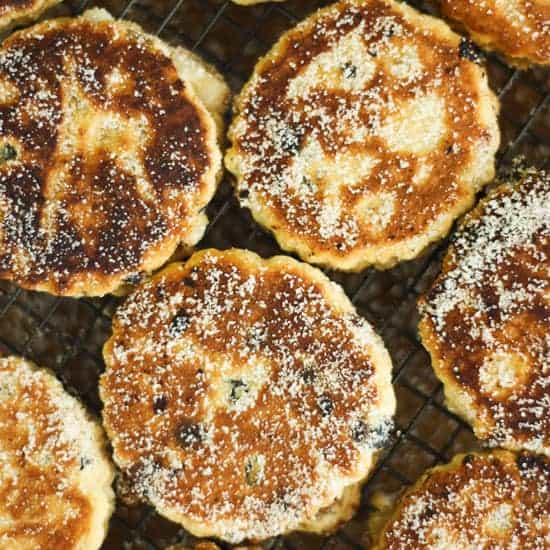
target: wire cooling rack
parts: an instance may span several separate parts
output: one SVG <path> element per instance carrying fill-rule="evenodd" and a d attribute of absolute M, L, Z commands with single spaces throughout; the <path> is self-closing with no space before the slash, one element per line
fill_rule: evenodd
<path fill-rule="evenodd" d="M 362 505 L 355 518 L 329 538 L 298 534 L 269 540 L 264 546 L 275 549 L 359 549 L 367 543 L 366 523 L 369 495 L 376 490 L 396 491 L 415 480 L 427 467 L 449 460 L 457 451 L 477 449 L 478 445 L 469 427 L 444 407 L 441 386 L 432 372 L 428 355 L 420 345 L 416 331 L 416 300 L 437 275 L 447 243 L 443 242 L 434 246 L 421 257 L 384 272 L 369 269 L 360 274 L 347 275 L 334 272 L 326 273 L 342 285 L 360 313 L 374 325 L 383 337 L 394 361 L 394 384 L 398 402 L 397 429 L 364 490 Z M 91 6 L 103 6 L 116 16 L 131 19 L 171 43 L 186 46 L 216 65 L 236 93 L 249 76 L 258 57 L 266 52 L 280 34 L 316 8 L 330 3 L 326 1 L 290 0 L 281 4 L 265 4 L 253 7 L 239 7 L 227 0 L 69 0 L 53 13 L 76 14 Z M 110 332 L 111 316 L 118 303 L 114 297 L 95 300 L 72 300 L 24 291 L 0 281 L 0 345 L 5 351 L 23 355 L 56 372 L 68 390 L 77 395 L 97 414 L 101 409 L 96 385 L 103 367 L 101 349 Z M 550 168 L 550 70 L 537 69 L 523 72 L 511 69 L 497 56 L 489 56 L 487 62 L 490 81 L 502 104 L 501 118 L 502 144 L 498 157 L 499 169 L 505 168 L 516 155 L 523 155 L 530 164 Z M 201 247 L 246 247 L 266 256 L 281 253 L 274 240 L 253 223 L 249 214 L 238 206 L 231 193 L 231 184 L 227 176 L 209 209 L 210 225 Z M 128 507 L 119 501 L 104 548 L 108 550 L 146 550 L 163 549 L 173 543 L 192 540 L 180 527 L 162 518 L 148 507 Z M 438 13 L 433 2 L 409 1 L 423 11 Z"/>

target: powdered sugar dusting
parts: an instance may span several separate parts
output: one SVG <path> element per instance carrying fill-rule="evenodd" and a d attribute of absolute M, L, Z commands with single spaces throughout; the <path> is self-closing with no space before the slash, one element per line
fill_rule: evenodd
<path fill-rule="evenodd" d="M 546 0 L 444 0 L 440 3 L 444 14 L 461 22 L 471 32 L 476 34 L 475 38 L 491 48 L 498 49 L 515 62 L 522 63 L 526 60 L 540 64 L 550 64 L 550 5 Z"/>
<path fill-rule="evenodd" d="M 0 276 L 16 281 L 23 286 L 63 294 L 105 294 L 124 284 L 126 278 L 161 266 L 179 244 L 194 245 L 206 220 L 200 212 L 214 192 L 219 159 L 213 122 L 208 123 L 206 112 L 189 94 L 166 48 L 131 23 L 114 22 L 105 11 L 94 10 L 79 18 L 46 22 L 16 34 L 5 41 L 0 52 L 0 205 L 2 215 Z"/>
<path fill-rule="evenodd" d="M 434 226 L 463 212 L 474 191 L 492 175 L 492 163 L 498 140 L 494 100 L 480 67 L 460 55 L 460 39 L 431 18 L 423 18 L 411 9 L 386 0 L 345 0 L 316 14 L 290 31 L 263 61 L 238 101 L 239 112 L 230 132 L 233 145 L 226 158 L 227 167 L 236 174 L 239 197 L 259 221 L 281 236 L 281 244 L 307 257 L 308 261 L 326 263 L 329 253 L 356 266 L 366 261 L 358 252 L 375 259 L 369 263 L 386 264 L 401 244 L 411 257 L 433 239 Z M 381 227 L 376 216 L 366 218 L 361 203 L 365 198 L 378 195 L 400 207 L 384 209 L 389 215 Z M 368 161 L 368 170 L 364 169 L 363 157 Z"/>
<path fill-rule="evenodd" d="M 494 454 L 457 456 L 450 465 L 431 470 L 424 479 L 403 497 L 396 515 L 385 528 L 377 548 L 389 550 L 408 549 L 454 550 L 458 548 L 468 550 L 487 550 L 495 548 L 506 550 L 546 550 L 550 545 L 550 530 L 548 524 L 548 517 L 550 513 L 550 464 L 547 459 L 528 454 L 517 455 L 500 451 Z"/>
<path fill-rule="evenodd" d="M 83 540 L 92 541 L 101 540 L 112 503 L 108 497 L 112 474 L 98 446 L 98 433 L 76 400 L 68 395 L 51 374 L 35 367 L 18 358 L 2 358 L 0 362 L 0 547 L 5 548 L 78 548 Z M 96 492 L 92 508 L 92 497 L 87 491 Z"/>
<path fill-rule="evenodd" d="M 36 18 L 48 8 L 57 4 L 63 0 L 2 0 L 0 3 L 0 30 L 4 31 L 9 28 L 21 23 L 26 23 L 30 20 Z"/>
<path fill-rule="evenodd" d="M 390 428 L 394 405 L 388 354 L 366 321 L 354 313 L 343 292 L 317 272 L 312 280 L 302 265 L 282 257 L 267 262 L 245 251 L 207 252 L 195 254 L 185 266 L 172 266 L 138 289 L 117 313 L 114 322 L 114 333 L 105 350 L 107 370 L 101 381 L 105 423 L 114 445 L 115 458 L 142 497 L 195 533 L 201 524 L 201 533 L 237 542 L 246 538 L 261 539 L 294 529 L 340 497 L 345 487 L 367 475 L 374 450 L 383 444 Z"/>
<path fill-rule="evenodd" d="M 439 367 L 444 375 L 471 395 L 480 416 L 475 425 L 477 435 L 513 449 L 526 448 L 537 452 L 550 453 L 550 257 L 550 177 L 549 173 L 532 170 L 526 173 L 519 184 L 500 187 L 468 220 L 454 240 L 442 275 L 421 305 L 425 326 L 431 335 L 423 338 L 427 347 L 442 357 Z M 450 404 L 460 410 L 460 403 Z"/>

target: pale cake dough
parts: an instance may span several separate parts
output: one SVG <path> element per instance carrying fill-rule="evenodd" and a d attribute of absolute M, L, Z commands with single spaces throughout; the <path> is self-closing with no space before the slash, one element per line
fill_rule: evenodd
<path fill-rule="evenodd" d="M 550 462 L 548 458 L 527 453 L 515 453 L 499 450 L 484 454 L 480 453 L 457 455 L 451 463 L 428 470 L 413 487 L 407 490 L 394 509 L 381 510 L 371 519 L 371 525 L 377 529 L 373 550 L 545 550 L 550 548 Z"/>
<path fill-rule="evenodd" d="M 71 296 L 104 295 L 164 265 L 179 246 L 188 247 L 199 242 L 208 220 L 203 211 L 216 189 L 221 170 L 221 158 L 216 127 L 229 97 L 227 87 L 212 69 L 181 48 L 172 49 L 131 22 L 115 22 L 106 11 L 94 9 L 79 18 L 50 20 L 10 36 L 0 48 L 0 249 L 0 276 L 29 289 Z"/>
<path fill-rule="evenodd" d="M 164 45 L 166 54 L 171 57 L 181 78 L 192 87 L 194 91 L 216 122 L 218 133 L 218 142 L 222 142 L 224 138 L 224 116 L 229 106 L 230 100 L 230 93 L 229 88 L 223 77 L 216 69 L 190 50 L 180 47 L 175 48 Z"/>
<path fill-rule="evenodd" d="M 112 442 L 115 460 L 137 492 L 163 515 L 180 524 L 197 537 L 217 537 L 232 543 L 257 541 L 294 530 L 329 532 L 351 517 L 360 502 L 359 486 L 371 469 L 375 455 L 389 437 L 395 405 L 391 376 L 391 360 L 381 341 L 366 321 L 358 316 L 343 290 L 314 268 L 282 255 L 265 261 L 248 250 L 206 251 L 194 254 L 186 264 L 172 264 L 139 287 L 118 310 L 113 320 L 113 335 L 103 349 L 107 369 L 100 382 L 104 424 Z"/>
<path fill-rule="evenodd" d="M 80 403 L 66 392 L 53 374 L 20 358 L 0 358 L 0 549 L 5 550 L 98 550 L 107 532 L 109 519 L 114 508 L 114 494 L 111 487 L 115 471 L 107 455 L 105 438 L 99 423 L 91 419 Z"/>
<path fill-rule="evenodd" d="M 236 194 L 258 222 L 272 231 L 283 249 L 296 252 L 303 260 L 341 270 L 358 271 L 370 265 L 385 269 L 419 254 L 427 245 L 445 235 L 457 217 L 472 206 L 476 192 L 494 175 L 494 156 L 499 144 L 498 101 L 489 88 L 484 70 L 463 46 L 463 39 L 440 20 L 420 14 L 406 5 L 389 0 L 346 0 L 319 11 L 287 33 L 257 65 L 252 77 L 235 102 L 236 116 L 228 134 L 232 145 L 225 158 L 226 167 L 236 176 Z"/>
<path fill-rule="evenodd" d="M 481 46 L 489 50 L 497 50 L 505 56 L 510 64 L 525 67 L 532 64 L 543 65 L 550 65 L 550 0 L 441 0 L 441 8 L 444 15 L 453 20 L 468 31 L 474 41 Z"/>
<path fill-rule="evenodd" d="M 424 345 L 430 353 L 435 372 L 444 384 L 447 406 L 472 424 L 477 437 L 512 450 L 525 449 L 550 456 L 550 173 L 533 169 L 523 173 L 517 182 L 500 185 L 467 216 L 453 241 L 443 264 L 442 273 L 426 296 L 420 302 L 421 320 L 419 330 Z"/>
<path fill-rule="evenodd" d="M 16 26 L 31 22 L 40 17 L 45 11 L 61 2 L 63 0 L 0 0 L 0 32 L 8 30 Z"/>

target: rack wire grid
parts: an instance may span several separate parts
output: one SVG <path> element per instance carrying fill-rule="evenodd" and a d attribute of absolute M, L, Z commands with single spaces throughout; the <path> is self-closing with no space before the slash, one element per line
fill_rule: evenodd
<path fill-rule="evenodd" d="M 418 296 L 429 287 L 439 270 L 446 245 L 445 241 L 433 246 L 419 258 L 383 272 L 369 269 L 359 274 L 326 273 L 342 285 L 360 313 L 372 323 L 383 337 L 394 362 L 394 385 L 397 397 L 396 431 L 364 488 L 362 504 L 356 516 L 331 537 L 321 537 L 297 533 L 267 541 L 264 547 L 276 549 L 360 549 L 368 544 L 367 524 L 369 496 L 376 490 L 395 492 L 412 483 L 427 468 L 450 459 L 457 452 L 480 448 L 470 428 L 445 408 L 441 385 L 433 374 L 428 355 L 418 340 L 416 304 Z M 282 32 L 328 1 L 298 0 L 240 8 L 228 0 L 69 0 L 47 15 L 77 14 L 92 6 L 104 7 L 116 16 L 133 20 L 170 43 L 183 45 L 199 53 L 223 73 L 234 92 L 238 91 L 249 76 L 258 57 L 266 52 Z M 101 347 L 110 334 L 111 317 L 119 301 L 113 297 L 94 300 L 75 300 L 24 291 L 6 282 L 0 282 L 0 346 L 4 352 L 19 354 L 55 371 L 68 390 L 79 397 L 98 415 L 101 407 L 97 389 L 99 376 L 103 369 Z M 505 169 L 516 155 L 523 155 L 529 164 L 550 168 L 550 71 L 542 69 L 523 71 L 511 69 L 496 55 L 488 55 L 487 67 L 491 85 L 501 100 L 502 145 L 498 155 L 499 169 Z M 174 543 L 194 540 L 181 527 L 164 519 L 146 506 L 130 507 L 119 500 L 103 548 L 107 550 L 146 550 L 163 549 Z M 261 230 L 233 198 L 230 179 L 227 175 L 209 209 L 210 226 L 200 247 L 246 247 L 266 256 L 281 252 L 272 237 Z M 422 0 L 408 0 L 422 11 L 437 14 L 437 3 Z"/>

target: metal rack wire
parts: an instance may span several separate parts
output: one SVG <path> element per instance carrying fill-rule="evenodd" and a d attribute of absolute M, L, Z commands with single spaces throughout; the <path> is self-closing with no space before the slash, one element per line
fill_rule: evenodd
<path fill-rule="evenodd" d="M 416 299 L 430 284 L 436 275 L 446 246 L 444 242 L 434 246 L 421 257 L 386 272 L 371 270 L 353 276 L 332 272 L 326 273 L 342 285 L 358 309 L 381 333 L 394 360 L 394 384 L 398 400 L 397 430 L 364 490 L 363 504 L 357 516 L 334 535 L 326 538 L 297 534 L 268 541 L 265 547 L 280 549 L 360 549 L 366 542 L 367 495 L 380 487 L 393 492 L 415 480 L 425 468 L 450 459 L 456 452 L 479 447 L 469 427 L 445 408 L 440 384 L 432 372 L 428 356 L 420 344 L 416 332 Z M 181 44 L 199 53 L 219 68 L 235 92 L 244 83 L 258 57 L 266 51 L 282 31 L 290 27 L 314 9 L 331 2 L 311 0 L 289 0 L 282 4 L 266 4 L 246 8 L 238 7 L 228 0 L 69 0 L 59 9 L 59 13 L 78 13 L 91 6 L 103 6 L 117 16 L 134 20 L 171 43 Z M 0 281 L 0 347 L 6 351 L 27 356 L 41 365 L 54 369 L 69 391 L 77 395 L 93 410 L 100 411 L 97 382 L 103 367 L 101 348 L 110 331 L 111 316 L 118 302 L 113 296 L 95 300 L 73 300 L 26 292 Z M 550 71 L 539 69 L 523 72 L 511 69 L 496 56 L 489 56 L 487 65 L 490 82 L 502 102 L 501 123 L 503 141 L 499 156 L 499 168 L 506 167 L 517 154 L 524 155 L 529 163 L 550 169 Z M 226 178 L 209 209 L 210 224 L 202 246 L 228 247 L 237 246 L 249 248 L 263 255 L 271 255 L 280 251 L 272 238 L 257 227 L 232 197 L 230 183 Z M 148 550 L 161 549 L 175 542 L 189 540 L 186 532 L 145 507 L 131 508 L 119 502 L 104 549 Z M 434 3 L 423 0 L 408 0 L 423 11 L 435 12 Z"/>

